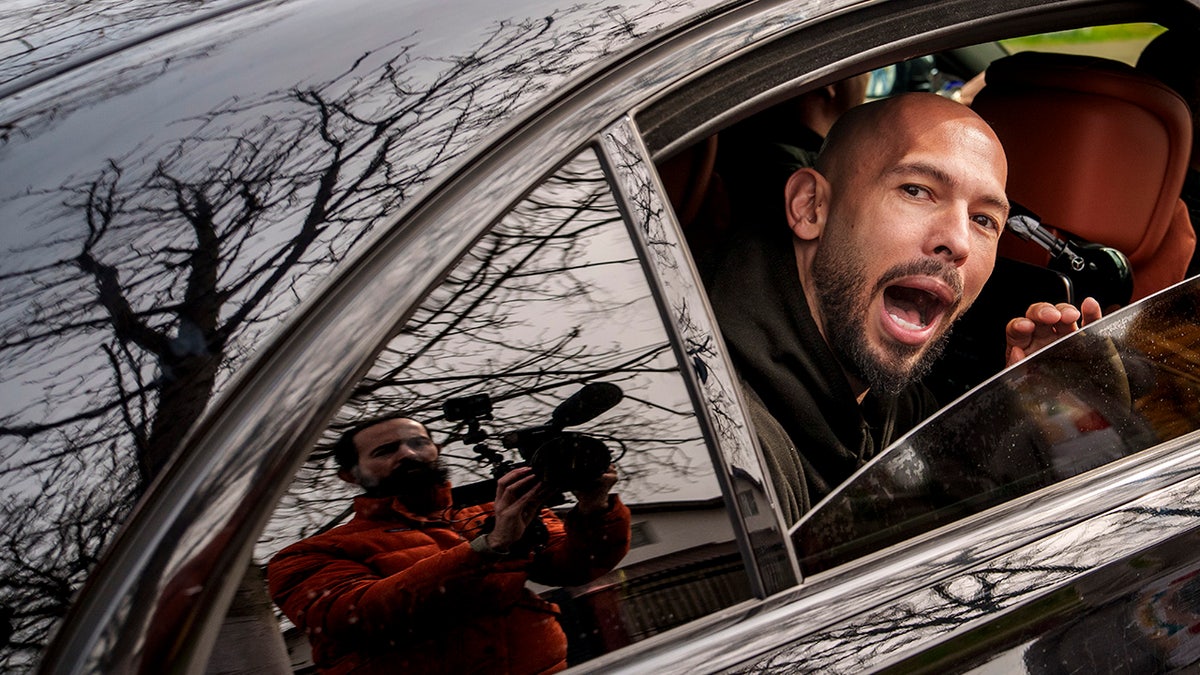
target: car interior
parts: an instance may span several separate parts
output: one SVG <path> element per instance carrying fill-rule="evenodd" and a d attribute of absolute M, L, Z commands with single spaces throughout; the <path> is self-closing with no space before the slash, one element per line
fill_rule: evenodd
<path fill-rule="evenodd" d="M 1008 193 L 1017 213 L 1031 214 L 1040 227 L 1041 242 L 1012 225 L 1001 235 L 995 271 L 971 310 L 957 323 L 945 355 L 926 382 L 944 405 L 1004 368 L 1004 325 L 1036 301 L 1079 303 L 1090 295 L 1109 312 L 1182 281 L 1193 256 L 1197 236 L 1180 193 L 1191 152 L 1192 114 L 1185 100 L 1162 81 L 1126 62 L 1100 55 L 1030 51 L 1010 54 L 1000 42 L 987 42 L 897 62 L 872 71 L 868 99 L 914 91 L 934 92 L 966 102 L 994 128 L 1005 148 L 1009 163 Z M 665 151 L 657 167 L 693 254 L 702 267 L 709 252 L 735 228 L 732 212 L 745 213 L 747 204 L 731 205 L 727 174 L 754 173 L 753 163 L 770 160 L 727 147 L 742 140 L 725 128 L 677 151 Z M 778 125 L 778 110 L 789 102 L 785 99 L 740 121 L 733 128 Z M 978 94 L 961 100 L 965 82 L 985 81 Z"/>

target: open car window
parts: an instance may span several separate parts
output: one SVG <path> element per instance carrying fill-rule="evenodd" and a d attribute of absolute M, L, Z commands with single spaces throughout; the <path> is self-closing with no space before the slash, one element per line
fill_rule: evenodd
<path fill-rule="evenodd" d="M 1056 343 L 989 380 L 907 434 L 806 515 L 791 531 L 804 575 L 812 575 L 1121 458 L 1155 446 L 1200 428 L 1200 278 L 1194 278 L 1112 315 Z"/>

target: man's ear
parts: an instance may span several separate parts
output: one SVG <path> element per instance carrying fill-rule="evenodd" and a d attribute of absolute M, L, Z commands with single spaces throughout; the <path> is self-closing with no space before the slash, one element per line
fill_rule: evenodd
<path fill-rule="evenodd" d="M 347 482 L 356 485 L 360 485 L 358 478 L 357 472 L 351 469 L 340 469 L 337 473 L 338 477 Z"/>
<path fill-rule="evenodd" d="M 809 241 L 819 239 L 825 226 L 829 203 L 829 184 L 821 174 L 812 168 L 804 168 L 796 171 L 789 178 L 785 188 L 786 211 L 789 227 L 799 239 Z"/>

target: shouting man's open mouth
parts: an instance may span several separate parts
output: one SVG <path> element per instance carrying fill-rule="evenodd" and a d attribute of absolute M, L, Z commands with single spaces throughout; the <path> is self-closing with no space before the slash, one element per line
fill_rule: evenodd
<path fill-rule="evenodd" d="M 914 275 L 892 280 L 884 287 L 882 295 L 883 325 L 889 335 L 903 344 L 917 346 L 926 343 L 939 332 L 939 327 L 943 325 L 942 318 L 958 305 L 960 295 L 944 281 L 931 277 Z"/>

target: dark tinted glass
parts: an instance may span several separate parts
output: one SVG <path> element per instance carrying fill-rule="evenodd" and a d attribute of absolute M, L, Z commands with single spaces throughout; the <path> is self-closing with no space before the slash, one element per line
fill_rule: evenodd
<path fill-rule="evenodd" d="M 570 662 L 578 662 L 650 636 L 749 597 L 749 585 L 711 460 L 642 265 L 595 154 L 589 150 L 547 180 L 467 252 L 379 355 L 282 501 L 259 543 L 256 558 L 262 564 L 287 545 L 351 520 L 350 497 L 361 490 L 339 480 L 329 444 L 347 427 L 381 415 L 401 413 L 424 423 L 437 443 L 456 493 L 455 506 L 491 502 L 497 493 L 493 475 L 498 463 L 536 462 L 548 450 L 569 461 L 599 443 L 607 447 L 620 477 L 613 492 L 632 510 L 629 551 L 613 570 L 581 585 L 566 587 L 531 583 L 532 590 L 562 609 L 557 619 L 567 636 Z M 304 650 L 306 635 L 285 618 L 281 622 L 292 650 Z M 553 510 L 566 520 L 574 499 L 569 488 Z"/>
<path fill-rule="evenodd" d="M 1111 316 L 1055 344 L 993 379 L 942 411 L 887 450 L 796 525 L 793 535 L 805 574 L 812 574 L 1182 435 L 1200 427 L 1200 279 L 1193 279 Z"/>

